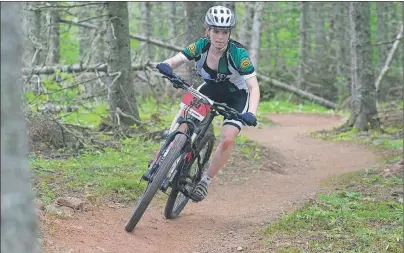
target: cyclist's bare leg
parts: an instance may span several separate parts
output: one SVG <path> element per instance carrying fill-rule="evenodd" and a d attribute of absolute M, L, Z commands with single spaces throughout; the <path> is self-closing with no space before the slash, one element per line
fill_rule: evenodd
<path fill-rule="evenodd" d="M 232 125 L 224 125 L 221 130 L 221 139 L 217 148 L 213 156 L 212 162 L 210 166 L 207 171 L 207 174 L 205 174 L 195 188 L 194 193 L 193 191 L 193 196 L 196 201 L 200 201 L 206 197 L 208 192 L 208 187 L 212 179 L 217 173 L 228 161 L 232 150 L 234 145 L 235 139 L 239 133 L 239 129 Z"/>
<path fill-rule="evenodd" d="M 232 150 L 234 145 L 235 140 L 240 131 L 238 128 L 232 125 L 223 125 L 221 131 L 221 139 L 217 148 L 213 156 L 211 164 L 207 171 L 207 175 L 212 179 L 217 173 L 228 161 Z M 174 126 L 178 117 L 184 115 L 184 112 L 181 108 L 175 117 L 171 125 L 170 129 L 170 133 L 175 130 Z M 185 130 L 186 124 L 182 124 L 179 129 L 181 130 Z"/>
<path fill-rule="evenodd" d="M 239 130 L 238 128 L 232 125 L 223 125 L 221 131 L 221 138 L 218 146 L 213 156 L 211 164 L 207 171 L 207 175 L 211 178 L 213 178 L 218 172 L 228 161 L 232 150 L 234 145 L 235 140 L 240 131 Z"/>

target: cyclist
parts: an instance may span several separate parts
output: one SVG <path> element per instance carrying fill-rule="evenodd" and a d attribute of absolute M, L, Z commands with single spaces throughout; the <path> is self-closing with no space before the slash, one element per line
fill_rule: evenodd
<path fill-rule="evenodd" d="M 214 6 L 209 9 L 205 16 L 206 36 L 191 44 L 181 52 L 159 64 L 165 64 L 173 69 L 177 68 L 184 63 L 195 59 L 195 66 L 197 73 L 206 81 L 197 89 L 203 94 L 216 102 L 224 103 L 241 113 L 243 120 L 252 126 L 256 126 L 257 122 L 256 115 L 260 97 L 260 92 L 255 70 L 246 50 L 242 45 L 234 40 L 230 39 L 231 30 L 235 25 L 235 17 L 233 12 L 229 8 L 221 6 Z M 213 156 L 211 164 L 192 194 L 194 198 L 200 201 L 206 197 L 208 192 L 208 187 L 212 179 L 217 173 L 228 161 L 235 139 L 241 130 L 242 123 L 238 121 L 225 119 L 221 131 L 221 138 L 218 146 Z M 179 116 L 183 116 L 183 112 L 181 109 L 172 123 L 174 124 Z"/>

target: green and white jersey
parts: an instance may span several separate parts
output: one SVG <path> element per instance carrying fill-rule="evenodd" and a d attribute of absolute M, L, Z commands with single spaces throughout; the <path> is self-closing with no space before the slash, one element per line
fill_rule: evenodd
<path fill-rule="evenodd" d="M 197 73 L 204 79 L 207 84 L 212 85 L 217 85 L 225 88 L 231 92 L 234 92 L 240 90 L 245 90 L 248 94 L 248 88 L 245 81 L 251 77 L 257 76 L 253 65 L 249 57 L 246 49 L 239 43 L 230 39 L 225 52 L 219 60 L 218 71 L 211 70 L 206 64 L 206 60 L 211 43 L 209 38 L 204 37 L 190 45 L 182 51 L 183 59 L 187 61 L 195 60 L 196 64 L 195 65 Z"/>

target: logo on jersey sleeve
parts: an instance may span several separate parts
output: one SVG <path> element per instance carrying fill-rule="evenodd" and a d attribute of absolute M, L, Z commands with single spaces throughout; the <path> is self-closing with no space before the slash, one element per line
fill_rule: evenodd
<path fill-rule="evenodd" d="M 241 70 L 245 70 L 249 67 L 253 65 L 252 64 L 251 61 L 247 58 L 243 58 L 241 61 L 241 62 L 240 66 Z"/>
<path fill-rule="evenodd" d="M 187 49 L 188 49 L 192 57 L 193 56 L 194 57 L 196 53 L 196 47 L 195 43 L 191 43 L 193 44 L 189 45 Z"/>

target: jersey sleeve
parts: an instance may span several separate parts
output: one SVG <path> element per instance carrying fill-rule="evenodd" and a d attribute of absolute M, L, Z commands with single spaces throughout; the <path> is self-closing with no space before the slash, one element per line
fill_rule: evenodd
<path fill-rule="evenodd" d="M 201 39 L 191 44 L 182 51 L 182 54 L 189 60 L 193 60 L 198 56 L 202 54 L 202 49 L 208 44 L 209 40 L 205 38 L 201 38 Z"/>
<path fill-rule="evenodd" d="M 239 48 L 238 60 L 237 65 L 238 71 L 241 76 L 243 76 L 244 80 L 246 80 L 250 78 L 251 77 L 256 76 L 255 67 L 254 69 L 253 63 L 252 63 L 248 54 L 247 50 L 243 48 Z"/>

